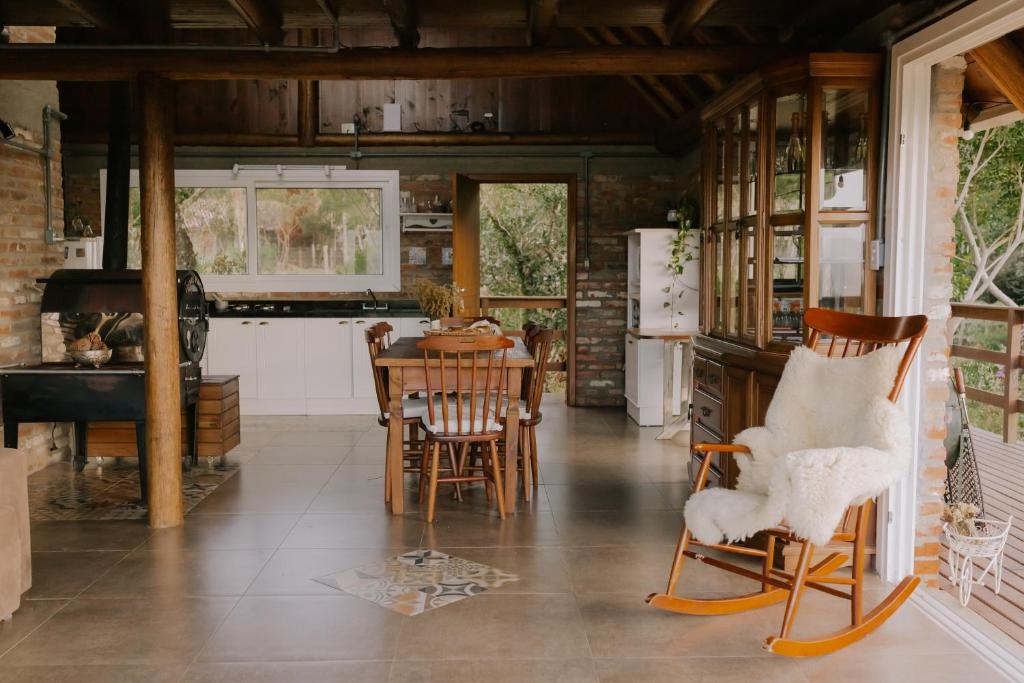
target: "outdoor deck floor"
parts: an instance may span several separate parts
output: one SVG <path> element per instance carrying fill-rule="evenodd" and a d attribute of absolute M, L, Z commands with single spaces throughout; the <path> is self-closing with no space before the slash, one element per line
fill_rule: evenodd
<path fill-rule="evenodd" d="M 1005 444 L 999 435 L 973 428 L 972 433 L 981 479 L 986 515 L 1003 521 L 1012 514 L 1014 522 L 1005 551 L 1003 580 L 1000 595 L 993 592 L 994 582 L 991 576 L 986 578 L 987 586 L 974 586 L 969 607 L 1016 640 L 1024 645 L 1024 443 Z M 957 590 L 948 583 L 949 569 L 944 549 L 941 571 L 946 580 L 943 587 L 952 591 Z"/>

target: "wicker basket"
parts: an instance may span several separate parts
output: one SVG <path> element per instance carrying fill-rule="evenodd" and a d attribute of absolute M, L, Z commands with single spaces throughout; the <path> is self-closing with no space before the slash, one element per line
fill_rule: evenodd
<path fill-rule="evenodd" d="M 426 336 L 476 336 L 493 334 L 491 330 L 486 328 L 467 328 L 433 329 L 424 329 L 422 333 Z"/>
<path fill-rule="evenodd" d="M 961 604 L 966 607 L 969 601 L 973 585 L 984 585 L 985 576 L 991 571 L 995 580 L 994 593 L 999 594 L 1001 585 L 1003 558 L 1003 552 L 1012 522 L 1012 516 L 1006 522 L 990 519 L 973 519 L 976 531 L 974 535 L 963 535 L 948 523 L 943 526 L 949 548 L 948 553 L 951 583 L 959 588 L 959 596 Z M 974 579 L 975 559 L 983 559 L 988 560 L 978 577 Z"/>

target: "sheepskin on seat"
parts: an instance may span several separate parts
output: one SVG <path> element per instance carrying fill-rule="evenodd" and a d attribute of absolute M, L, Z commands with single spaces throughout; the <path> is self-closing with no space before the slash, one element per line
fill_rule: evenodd
<path fill-rule="evenodd" d="M 847 507 L 872 499 L 906 475 L 911 461 L 911 436 L 908 422 L 900 409 L 887 399 L 903 355 L 899 347 L 884 347 L 861 357 L 827 358 L 801 346 L 792 351 L 766 415 L 765 425 L 744 430 L 733 440 L 751 449 L 751 455 L 735 454 L 741 471 L 734 491 L 714 487 L 694 494 L 683 509 L 687 527 L 698 541 L 706 543 L 734 542 L 783 523 L 799 536 L 819 546 L 829 542 Z"/>

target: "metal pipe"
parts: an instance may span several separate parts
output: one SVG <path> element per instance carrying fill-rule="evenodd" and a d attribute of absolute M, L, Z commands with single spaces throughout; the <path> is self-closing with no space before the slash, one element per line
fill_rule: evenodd
<path fill-rule="evenodd" d="M 584 200 L 585 204 L 584 225 L 584 270 L 589 272 L 590 268 L 591 244 L 591 161 L 594 155 L 593 152 L 585 152 L 581 155 L 584 161 L 584 192 L 585 196 Z"/>
<path fill-rule="evenodd" d="M 2 140 L 5 145 L 16 149 L 37 155 L 43 161 L 44 171 L 44 195 L 46 219 L 45 218 L 44 239 L 47 244 L 53 244 L 64 240 L 55 236 L 53 223 L 52 180 L 52 162 L 54 157 L 51 141 L 50 123 L 52 119 L 62 121 L 67 119 L 66 115 L 46 104 L 42 110 L 42 127 L 43 141 L 41 147 L 36 147 L 14 139 Z"/>

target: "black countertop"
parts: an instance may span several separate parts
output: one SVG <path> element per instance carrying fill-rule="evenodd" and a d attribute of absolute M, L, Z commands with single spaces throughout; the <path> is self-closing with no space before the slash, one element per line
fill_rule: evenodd
<path fill-rule="evenodd" d="M 375 310 L 371 301 L 337 300 L 238 300 L 228 302 L 228 309 L 218 311 L 213 300 L 208 302 L 209 316 L 214 317 L 237 318 L 270 317 L 285 318 L 344 318 L 361 317 L 384 318 L 426 318 L 416 302 L 409 300 L 380 300 Z"/>

